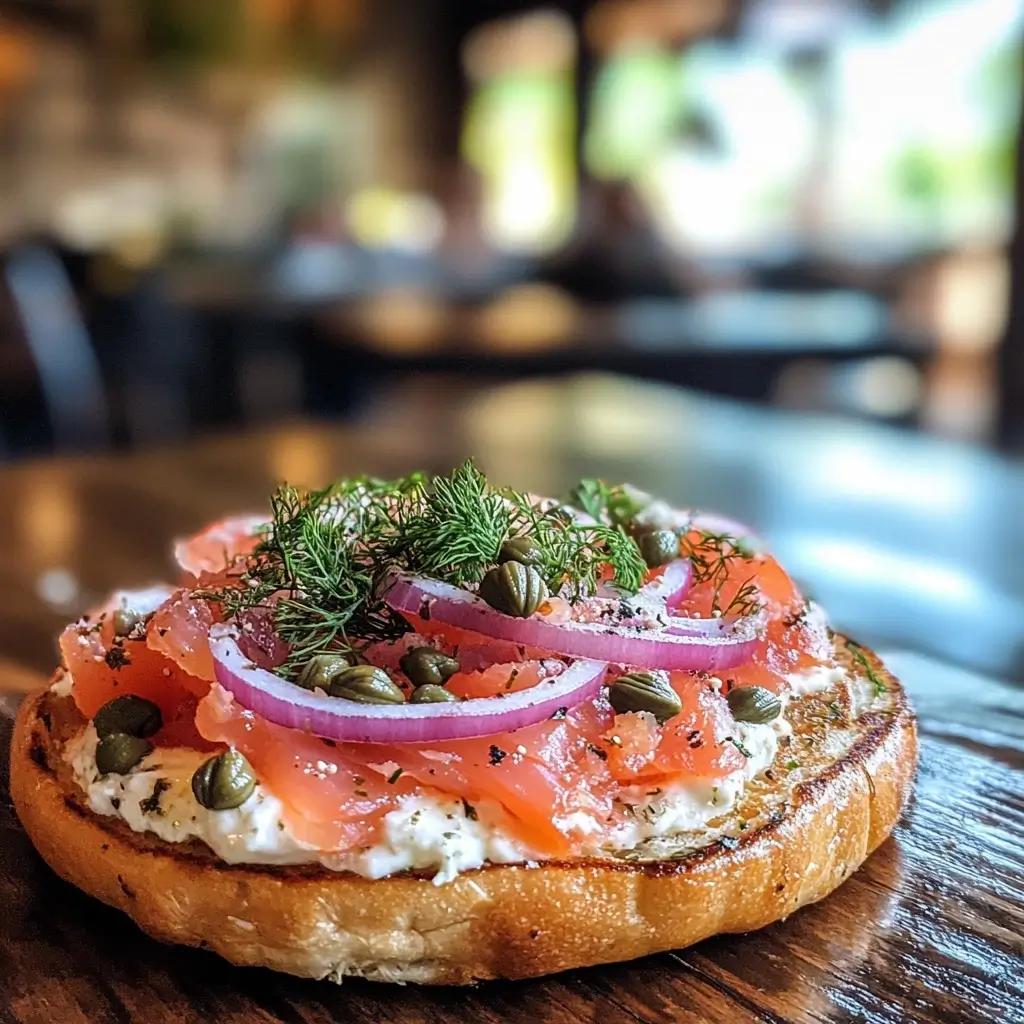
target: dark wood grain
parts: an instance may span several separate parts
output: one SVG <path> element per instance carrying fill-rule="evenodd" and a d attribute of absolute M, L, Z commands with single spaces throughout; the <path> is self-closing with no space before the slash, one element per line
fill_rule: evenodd
<path fill-rule="evenodd" d="M 1002 682 L 938 660 L 948 640 L 931 632 L 872 629 L 872 623 L 928 616 L 927 594 L 908 613 L 904 589 L 868 595 L 874 606 L 858 622 L 838 621 L 870 640 L 889 640 L 891 666 L 904 678 L 922 720 L 922 759 L 916 795 L 895 835 L 833 896 L 760 933 L 718 938 L 681 952 L 534 981 L 461 990 L 382 987 L 352 980 L 339 987 L 228 966 L 209 953 L 159 946 L 123 917 L 56 880 L 31 848 L 0 785 L 0 1022 L 190 1021 L 253 1022 L 641 1022 L 1024 1022 L 1024 691 L 1015 683 L 1020 629 L 999 657 L 1008 671 Z M 787 501 L 741 452 L 723 452 L 724 423 L 732 422 L 749 445 L 751 411 L 702 404 L 635 387 L 603 385 L 605 400 L 653 405 L 659 417 L 699 435 L 652 446 L 627 432 L 600 434 L 560 422 L 547 432 L 535 426 L 507 440 L 478 417 L 504 415 L 500 395 L 455 396 L 435 381 L 420 404 L 403 395 L 360 430 L 294 426 L 258 436 L 221 438 L 191 448 L 126 457 L 25 465 L 0 472 L 0 690 L 22 689 L 53 667 L 55 631 L 87 602 L 110 587 L 143 584 L 168 574 L 168 540 L 222 513 L 261 507 L 269 484 L 280 475 L 312 483 L 344 471 L 398 472 L 414 465 L 443 466 L 471 450 L 513 483 L 553 491 L 584 471 L 629 478 L 678 500 L 706 491 L 709 503 L 755 519 L 779 536 L 805 520 L 771 513 Z M 1014 468 L 950 449 L 970 507 L 983 510 L 1024 489 Z M 935 531 L 934 515 L 922 504 L 916 528 L 907 504 L 889 501 L 889 528 L 819 508 L 821 523 L 877 547 L 909 531 Z M 864 445 L 875 445 L 882 477 L 894 457 L 913 475 L 942 449 L 899 448 L 899 435 L 857 436 L 864 471 Z M 1022 580 L 986 550 L 970 567 L 976 588 L 996 586 L 1018 611 Z M 832 589 L 847 609 L 865 597 L 856 573 L 844 583 L 827 565 L 810 585 Z M 788 426 L 766 416 L 758 430 L 763 444 L 786 442 Z M 5 749 L 13 698 L 0 696 L 0 746 Z M 884 484 L 868 477 L 861 486 L 881 496 Z M 1020 534 L 999 540 L 1023 552 Z M 932 554 L 947 557 L 937 530 Z M 824 423 L 824 443 L 837 444 Z M 960 661 L 975 660 L 965 644 Z"/>

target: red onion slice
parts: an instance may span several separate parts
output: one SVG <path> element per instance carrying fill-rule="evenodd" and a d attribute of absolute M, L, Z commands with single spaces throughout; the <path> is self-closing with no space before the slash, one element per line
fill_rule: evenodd
<path fill-rule="evenodd" d="M 238 630 L 230 624 L 217 624 L 210 631 L 210 644 L 217 681 L 248 709 L 274 723 L 337 741 L 385 743 L 439 742 L 513 731 L 550 718 L 559 708 L 572 707 L 597 695 L 604 680 L 607 664 L 591 660 L 578 660 L 558 676 L 527 689 L 499 697 L 472 699 L 456 703 L 384 705 L 366 705 L 309 692 L 275 674 L 253 664 L 238 647 Z"/>
<path fill-rule="evenodd" d="M 749 659 L 756 649 L 757 635 L 752 623 L 743 619 L 725 635 L 677 634 L 666 630 L 643 630 L 628 626 L 572 622 L 557 624 L 535 617 L 521 619 L 499 612 L 475 595 L 442 582 L 395 573 L 390 579 L 385 601 L 395 610 L 526 646 L 539 648 L 558 654 L 644 668 L 693 671 L 714 671 L 735 666 Z"/>
<path fill-rule="evenodd" d="M 622 620 L 617 624 L 643 628 L 646 622 L 663 621 L 666 617 L 667 610 L 680 604 L 689 591 L 693 575 L 692 560 L 680 558 L 668 563 L 657 577 L 642 587 L 636 594 L 625 598 L 610 582 L 602 582 L 593 597 L 585 600 L 581 608 L 584 614 L 576 616 L 572 621 L 597 622 L 625 608 L 632 608 L 636 613 Z M 565 616 L 553 618 L 546 614 L 540 614 L 539 618 L 559 625 L 567 621 Z"/>
<path fill-rule="evenodd" d="M 693 636 L 705 636 L 710 637 L 727 635 L 739 629 L 743 631 L 756 631 L 760 623 L 759 617 L 754 616 L 738 620 L 729 620 L 718 617 L 703 618 L 686 616 L 674 616 L 669 619 L 665 628 L 667 632 L 678 635 Z"/>
<path fill-rule="evenodd" d="M 656 601 L 670 607 L 681 602 L 689 591 L 693 575 L 693 564 L 689 558 L 678 558 L 667 564 L 661 574 L 651 582 L 645 585 L 637 592 L 636 597 L 644 601 Z"/>

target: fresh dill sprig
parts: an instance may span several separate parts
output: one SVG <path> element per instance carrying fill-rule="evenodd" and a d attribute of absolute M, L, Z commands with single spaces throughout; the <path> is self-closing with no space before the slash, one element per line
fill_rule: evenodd
<path fill-rule="evenodd" d="M 845 643 L 852 657 L 864 670 L 866 676 L 874 687 L 874 697 L 879 697 L 884 693 L 888 692 L 888 687 L 871 664 L 862 646 L 851 639 L 846 639 Z"/>
<path fill-rule="evenodd" d="M 415 494 L 407 505 L 399 503 L 398 510 L 402 518 L 394 539 L 392 557 L 410 571 L 458 585 L 479 581 L 488 567 L 494 563 L 501 545 L 508 537 L 512 524 L 512 509 L 502 493 L 490 486 L 485 476 L 468 460 L 446 477 L 438 476 Z"/>
<path fill-rule="evenodd" d="M 753 572 L 726 604 L 722 605 L 722 591 L 733 570 L 736 560 L 749 561 L 755 557 L 753 550 L 741 539 L 727 534 L 692 529 L 682 534 L 680 552 L 683 557 L 689 557 L 693 564 L 693 584 L 710 582 L 712 586 L 712 610 L 724 616 L 734 614 L 740 616 L 756 614 L 762 607 Z M 572 492 L 570 500 L 597 521 L 615 527 L 624 534 L 636 532 L 635 519 L 644 504 L 621 485 L 610 485 L 597 478 L 583 478 Z"/>
<path fill-rule="evenodd" d="M 392 525 L 382 518 L 379 497 L 385 491 L 382 482 L 361 478 L 342 482 L 320 491 L 304 492 L 287 485 L 280 486 L 271 499 L 271 522 L 263 540 L 247 559 L 241 577 L 210 596 L 222 602 L 229 617 L 249 607 L 272 603 L 277 633 L 292 649 L 286 668 L 298 668 L 316 653 L 333 650 L 352 651 L 351 635 L 368 642 L 400 635 L 406 628 L 384 605 L 377 606 L 367 600 L 379 583 L 380 567 L 358 540 L 374 530 L 380 537 Z"/>
<path fill-rule="evenodd" d="M 708 583 L 712 585 L 711 610 L 724 616 L 735 614 L 739 616 L 755 615 L 763 608 L 755 582 L 756 568 L 750 578 L 741 585 L 734 596 L 723 607 L 722 602 L 722 590 L 731 575 L 735 561 L 749 561 L 754 557 L 753 553 L 742 540 L 728 534 L 693 529 L 681 537 L 681 555 L 689 557 L 693 566 L 693 585 Z"/>
<path fill-rule="evenodd" d="M 597 478 L 582 478 L 570 494 L 571 502 L 599 522 L 622 528 L 628 527 L 641 509 L 642 505 L 627 493 L 626 489 L 619 485 L 609 485 Z"/>
<path fill-rule="evenodd" d="M 504 495 L 513 508 L 512 529 L 514 533 L 530 535 L 545 553 L 545 563 L 539 567 L 552 594 L 562 592 L 571 601 L 577 601 L 594 593 L 606 566 L 612 569 L 611 583 L 623 593 L 635 593 L 642 585 L 647 569 L 636 543 L 622 528 L 601 523 L 580 522 L 570 511 L 559 506 L 546 509 L 534 504 L 528 495 L 506 489 Z"/>
<path fill-rule="evenodd" d="M 315 654 L 335 651 L 358 656 L 359 648 L 376 641 L 397 637 L 408 630 L 408 623 L 385 604 L 382 586 L 389 572 L 397 569 L 464 587 L 476 585 L 495 563 L 504 540 L 528 534 L 543 553 L 539 569 L 551 592 L 574 602 L 592 594 L 604 579 L 626 594 L 637 591 L 647 571 L 635 541 L 618 525 L 583 523 L 561 506 L 550 507 L 519 491 L 493 487 L 470 460 L 443 477 L 415 473 L 392 482 L 369 477 L 343 479 L 319 491 L 301 491 L 289 485 L 281 485 L 271 499 L 271 520 L 258 547 L 237 566 L 222 587 L 200 592 L 201 596 L 220 602 L 228 617 L 255 606 L 272 606 L 276 632 L 292 651 L 283 670 L 294 673 Z"/>

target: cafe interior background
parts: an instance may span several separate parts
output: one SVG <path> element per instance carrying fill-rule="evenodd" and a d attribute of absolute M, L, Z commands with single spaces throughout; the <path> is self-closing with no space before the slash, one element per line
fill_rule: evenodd
<path fill-rule="evenodd" d="M 487 470 L 520 486 L 568 485 L 579 472 L 636 473 L 671 499 L 701 501 L 751 521 L 846 626 L 999 674 L 1017 671 L 1024 606 L 1008 510 L 1024 490 L 1015 460 L 1024 443 L 1024 341 L 1016 219 L 1024 5 L 1018 0 L 603 0 L 540 4 L 488 0 L 0 0 L 0 463 L 29 467 L 67 458 L 111 458 L 269 430 L 267 478 L 321 485 L 338 467 L 314 421 L 397 446 L 415 437 L 419 451 L 480 456 Z M 56 624 L 85 607 L 98 581 L 77 578 L 66 568 L 88 532 L 55 475 L 28 473 L 20 493 L 18 545 L 38 568 L 36 594 Z"/>

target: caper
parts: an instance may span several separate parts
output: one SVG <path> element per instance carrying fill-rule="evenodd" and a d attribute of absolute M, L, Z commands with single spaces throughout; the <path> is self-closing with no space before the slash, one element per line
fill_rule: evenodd
<path fill-rule="evenodd" d="M 256 780 L 252 767 L 244 755 L 236 749 L 230 749 L 205 761 L 192 776 L 191 787 L 197 801 L 204 807 L 211 810 L 226 810 L 238 807 L 249 797 L 255 788 Z"/>
<path fill-rule="evenodd" d="M 330 685 L 340 672 L 350 667 L 350 661 L 344 656 L 339 654 L 325 653 L 316 655 L 306 663 L 296 680 L 296 684 L 308 690 L 321 689 L 327 691 Z"/>
<path fill-rule="evenodd" d="M 155 703 L 135 695 L 124 695 L 113 699 L 99 708 L 94 717 L 93 723 L 97 733 L 101 738 L 118 733 L 141 738 L 147 738 L 159 731 L 163 724 L 161 710 Z"/>
<path fill-rule="evenodd" d="M 540 546 L 530 537 L 525 535 L 508 539 L 501 545 L 498 558 L 500 563 L 512 561 L 528 566 L 535 566 L 541 564 L 544 560 L 544 555 Z"/>
<path fill-rule="evenodd" d="M 415 689 L 410 699 L 411 704 L 450 702 L 454 702 L 460 700 L 457 696 L 443 686 L 432 684 L 420 685 Z"/>
<path fill-rule="evenodd" d="M 484 575 L 478 594 L 492 607 L 508 615 L 526 618 L 533 614 L 548 596 L 548 588 L 543 578 L 534 567 L 524 565 L 515 561 L 508 561 Z"/>
<path fill-rule="evenodd" d="M 611 685 L 608 696 L 610 702 L 617 713 L 640 712 L 650 712 L 661 725 L 680 712 L 682 708 L 680 699 L 669 683 L 664 673 L 656 672 L 637 671 L 619 676 Z"/>
<path fill-rule="evenodd" d="M 778 696 L 771 691 L 761 686 L 738 686 L 730 690 L 725 696 L 735 721 L 754 724 L 766 724 L 773 721 L 782 713 L 782 703 Z"/>
<path fill-rule="evenodd" d="M 345 667 L 332 680 L 327 689 L 331 696 L 365 704 L 401 704 L 405 702 L 404 693 L 390 678 L 384 669 L 368 665 L 358 665 Z"/>
<path fill-rule="evenodd" d="M 105 775 L 109 773 L 126 774 L 153 750 L 153 745 L 146 739 L 120 732 L 114 732 L 103 736 L 96 748 L 95 759 L 98 770 Z"/>
<path fill-rule="evenodd" d="M 399 660 L 400 668 L 415 686 L 440 685 L 461 669 L 458 661 L 429 646 L 421 646 L 410 649 Z"/>
<path fill-rule="evenodd" d="M 635 538 L 640 549 L 641 554 L 649 568 L 655 568 L 668 563 L 679 557 L 680 549 L 679 537 L 674 531 L 662 529 L 642 531 Z"/>
<path fill-rule="evenodd" d="M 115 636 L 127 636 L 134 630 L 136 626 L 146 621 L 146 616 L 139 612 L 125 605 L 121 605 L 113 611 L 111 619 Z"/>

